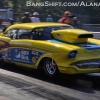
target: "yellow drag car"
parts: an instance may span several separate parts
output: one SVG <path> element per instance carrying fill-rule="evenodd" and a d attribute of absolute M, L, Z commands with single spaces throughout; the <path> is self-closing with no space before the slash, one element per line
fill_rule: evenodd
<path fill-rule="evenodd" d="M 4 63 L 2 62 L 9 63 L 10 63 L 18 65 L 25 67 L 34 68 L 34 69 L 43 68 L 48 76 L 55 76 L 58 72 L 68 74 L 90 73 L 96 72 L 100 73 L 100 40 L 93 39 L 93 34 L 87 31 L 79 29 L 73 29 L 73 27 L 69 25 L 58 23 L 42 22 L 40 23 L 27 23 L 17 24 L 10 26 L 2 33 L 0 33 L 0 64 Z"/>

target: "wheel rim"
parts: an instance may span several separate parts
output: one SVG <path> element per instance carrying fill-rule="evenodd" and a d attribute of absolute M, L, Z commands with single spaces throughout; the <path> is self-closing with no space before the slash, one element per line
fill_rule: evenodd
<path fill-rule="evenodd" d="M 45 65 L 47 73 L 51 75 L 55 74 L 56 70 L 56 64 L 53 59 L 47 58 L 46 63 L 46 67 Z"/>

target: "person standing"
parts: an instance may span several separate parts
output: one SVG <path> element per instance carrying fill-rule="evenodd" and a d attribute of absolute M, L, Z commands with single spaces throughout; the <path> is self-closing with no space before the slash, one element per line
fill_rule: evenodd
<path fill-rule="evenodd" d="M 21 22 L 24 23 L 28 23 L 32 22 L 29 15 L 29 12 L 25 12 L 24 17 L 21 18 Z"/>
<path fill-rule="evenodd" d="M 81 29 L 82 28 L 82 24 L 80 20 L 76 17 L 73 18 L 74 24 L 74 28 L 80 28 Z"/>
<path fill-rule="evenodd" d="M 66 23 L 66 21 L 68 18 L 68 17 L 71 13 L 69 11 L 65 11 L 64 14 L 64 16 L 60 19 L 57 21 L 61 23 Z"/>
<path fill-rule="evenodd" d="M 40 22 L 40 19 L 38 18 L 39 14 L 38 12 L 33 12 L 33 16 L 31 17 L 31 21 L 34 22 Z"/>
<path fill-rule="evenodd" d="M 73 17 L 75 17 L 75 16 L 71 14 L 69 15 L 68 16 L 68 17 L 65 21 L 65 23 L 70 25 L 74 26 L 75 22 L 74 23 Z"/>
<path fill-rule="evenodd" d="M 9 18 L 9 21 L 12 26 L 14 23 L 14 19 L 13 18 Z"/>
<path fill-rule="evenodd" d="M 46 17 L 46 22 L 53 22 L 53 17 L 52 19 L 51 15 L 48 15 L 47 19 Z"/>

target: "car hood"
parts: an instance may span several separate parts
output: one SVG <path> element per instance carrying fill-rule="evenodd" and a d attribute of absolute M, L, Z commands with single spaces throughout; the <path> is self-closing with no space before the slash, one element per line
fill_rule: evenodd
<path fill-rule="evenodd" d="M 93 43 L 88 41 L 89 42 L 79 43 L 71 43 L 59 40 L 54 39 L 52 40 L 48 40 L 48 42 L 50 42 L 54 44 L 55 46 L 58 45 L 60 45 L 58 46 L 66 49 L 70 49 L 69 48 L 73 50 L 76 50 L 80 53 L 86 52 L 89 51 L 89 52 L 92 51 L 96 52 L 94 51 L 100 51 L 100 45 L 98 44 Z"/>

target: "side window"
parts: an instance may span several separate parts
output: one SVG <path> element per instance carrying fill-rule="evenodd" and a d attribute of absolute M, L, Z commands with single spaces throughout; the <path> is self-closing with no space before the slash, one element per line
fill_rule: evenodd
<path fill-rule="evenodd" d="M 37 28 L 32 31 L 31 39 L 36 40 L 47 40 L 51 39 L 51 28 L 45 27 L 39 27 L 41 28 Z"/>
<path fill-rule="evenodd" d="M 19 29 L 18 34 L 18 38 L 21 39 L 29 39 L 30 38 L 31 30 L 25 29 Z"/>
<path fill-rule="evenodd" d="M 31 34 L 30 39 L 37 40 L 41 40 L 41 36 L 43 31 L 43 28 L 36 28 L 34 29 L 33 29 Z"/>
<path fill-rule="evenodd" d="M 13 37 L 16 33 L 17 34 L 18 29 L 12 29 L 8 30 L 5 34 L 5 36 L 13 39 Z"/>

